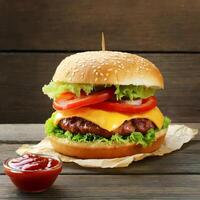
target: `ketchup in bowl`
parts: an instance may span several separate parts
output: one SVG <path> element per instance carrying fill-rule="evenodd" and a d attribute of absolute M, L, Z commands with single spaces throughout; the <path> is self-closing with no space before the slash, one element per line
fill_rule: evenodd
<path fill-rule="evenodd" d="M 8 159 L 4 162 L 4 171 L 10 178 L 15 185 L 20 189 L 27 192 L 41 192 L 49 188 L 53 183 L 62 169 L 62 163 L 57 157 L 47 156 L 49 155 L 35 154 L 26 154 L 24 155 L 16 158 Z"/>

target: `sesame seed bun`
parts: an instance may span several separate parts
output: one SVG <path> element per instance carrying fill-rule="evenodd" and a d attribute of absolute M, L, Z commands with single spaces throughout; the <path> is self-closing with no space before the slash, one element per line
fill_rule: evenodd
<path fill-rule="evenodd" d="M 111 158 L 117 158 L 122 157 L 129 156 L 141 153 L 150 153 L 159 149 L 164 140 L 166 133 L 166 129 L 164 129 L 156 133 L 156 139 L 150 146 L 146 147 L 145 148 L 140 145 L 139 145 L 132 143 L 116 145 L 116 144 L 111 145 L 99 143 L 81 143 L 68 141 L 67 139 L 59 138 L 55 136 L 49 136 L 49 138 L 54 149 L 58 152 L 62 154 L 67 156 L 80 158 L 85 159 L 90 159 Z"/>
<path fill-rule="evenodd" d="M 99 85 L 105 84 L 120 85 L 140 85 L 148 87 L 153 87 L 159 89 L 164 87 L 163 78 L 158 68 L 152 63 L 146 59 L 136 55 L 128 53 L 117 52 L 113 51 L 90 51 L 86 52 L 78 53 L 67 57 L 59 64 L 53 77 L 53 81 L 57 82 L 78 83 L 90 84 Z"/>

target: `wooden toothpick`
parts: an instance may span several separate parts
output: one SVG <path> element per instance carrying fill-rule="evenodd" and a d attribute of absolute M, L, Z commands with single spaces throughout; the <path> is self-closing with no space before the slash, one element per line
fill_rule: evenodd
<path fill-rule="evenodd" d="M 102 33 L 102 38 L 101 43 L 102 47 L 102 51 L 105 51 L 105 39 L 103 31 Z"/>

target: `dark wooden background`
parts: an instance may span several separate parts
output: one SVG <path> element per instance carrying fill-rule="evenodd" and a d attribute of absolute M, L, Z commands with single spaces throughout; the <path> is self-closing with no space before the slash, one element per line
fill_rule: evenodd
<path fill-rule="evenodd" d="M 14 0 L 10 1 L 6 0 L 0 0 L 0 98 L 0 123 L 43 123 L 49 116 L 52 111 L 50 100 L 42 94 L 41 87 L 50 81 L 56 67 L 65 56 L 81 51 L 90 50 L 100 50 L 100 34 L 103 30 L 106 36 L 107 49 L 114 50 L 126 51 L 139 54 L 153 61 L 161 70 L 165 77 L 166 90 L 158 93 L 160 107 L 164 113 L 172 118 L 173 122 L 200 122 L 200 7 L 200 0 L 178 0 L 168 1 L 152 0 L 148 1 L 142 0 L 100 0 L 53 0 L 27 0 Z"/>

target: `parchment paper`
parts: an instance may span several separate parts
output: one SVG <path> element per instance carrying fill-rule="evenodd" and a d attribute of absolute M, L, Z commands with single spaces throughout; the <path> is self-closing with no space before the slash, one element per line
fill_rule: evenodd
<path fill-rule="evenodd" d="M 126 167 L 134 161 L 138 161 L 144 159 L 145 157 L 152 156 L 163 156 L 163 155 L 179 149 L 181 148 L 183 144 L 189 142 L 194 136 L 198 134 L 198 130 L 196 129 L 192 129 L 184 125 L 170 125 L 169 127 L 166 135 L 164 144 L 156 151 L 152 153 L 148 153 L 138 154 L 121 158 L 107 159 L 79 159 L 66 156 L 60 154 L 54 151 L 50 142 L 48 138 L 43 139 L 41 142 L 36 145 L 29 145 L 25 144 L 20 147 L 16 152 L 20 155 L 27 153 L 39 153 L 57 156 L 64 162 L 72 162 L 76 163 L 81 166 L 86 167 L 92 167 L 109 168 Z"/>

